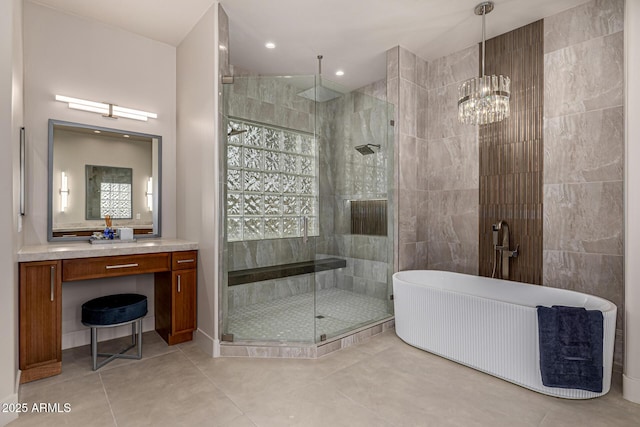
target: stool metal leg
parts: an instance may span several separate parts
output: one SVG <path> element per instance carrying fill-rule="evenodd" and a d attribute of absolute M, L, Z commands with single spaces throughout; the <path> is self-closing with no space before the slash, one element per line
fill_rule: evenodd
<path fill-rule="evenodd" d="M 142 318 L 141 318 L 136 322 L 138 326 L 137 354 L 139 360 L 140 359 L 142 358 Z"/>
<path fill-rule="evenodd" d="M 100 326 L 91 326 L 91 347 L 93 370 L 95 371 L 109 362 L 117 358 L 134 359 L 142 359 L 142 318 L 140 318 L 130 322 L 132 327 L 131 342 L 129 346 L 118 353 L 98 353 L 98 343 L 97 330 Z M 124 354 L 128 351 L 137 346 L 137 354 Z M 97 357 L 106 357 L 107 359 L 99 363 L 98 364 Z M 104 327 L 120 326 L 118 325 L 111 325 L 107 326 L 101 326 Z M 136 332 L 136 325 L 137 327 L 137 335 Z"/>
<path fill-rule="evenodd" d="M 93 327 L 91 327 L 91 348 L 92 362 L 92 366 L 94 371 L 98 369 L 97 358 L 98 354 L 97 345 L 97 328 Z"/>

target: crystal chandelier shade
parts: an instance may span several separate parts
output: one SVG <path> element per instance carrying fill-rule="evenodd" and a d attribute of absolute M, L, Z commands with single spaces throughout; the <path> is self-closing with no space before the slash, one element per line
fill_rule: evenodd
<path fill-rule="evenodd" d="M 459 88 L 458 117 L 460 122 L 473 125 L 486 124 L 501 121 L 508 117 L 510 113 L 509 101 L 510 97 L 510 81 L 509 77 L 492 75 L 472 78 L 462 83 Z"/>
<path fill-rule="evenodd" d="M 510 78 L 502 75 L 485 76 L 485 15 L 494 9 L 493 2 L 482 2 L 474 8 L 475 15 L 482 15 L 483 20 L 482 31 L 482 75 L 465 81 L 458 88 L 458 118 L 461 123 L 475 125 L 479 125 L 502 121 L 510 115 L 509 101 L 510 97 Z"/>

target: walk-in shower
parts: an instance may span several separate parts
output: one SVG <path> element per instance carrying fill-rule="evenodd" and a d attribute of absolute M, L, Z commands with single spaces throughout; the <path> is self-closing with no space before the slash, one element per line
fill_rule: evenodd
<path fill-rule="evenodd" d="M 226 140 L 225 155 L 222 160 L 225 226 L 221 318 L 223 341 L 246 342 L 301 343 L 305 345 L 324 342 L 390 319 L 393 313 L 391 276 L 393 272 L 393 149 L 392 106 L 385 101 L 386 87 L 383 81 L 355 91 L 346 90 L 317 76 L 234 76 L 233 83 L 223 85 L 223 102 Z M 359 147 L 366 147 L 377 155 L 363 156 Z"/>

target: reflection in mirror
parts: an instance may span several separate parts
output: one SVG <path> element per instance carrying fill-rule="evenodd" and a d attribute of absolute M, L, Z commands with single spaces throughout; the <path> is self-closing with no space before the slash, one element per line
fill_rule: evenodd
<path fill-rule="evenodd" d="M 105 166 L 85 165 L 86 175 L 85 185 L 86 189 L 86 220 L 105 219 L 108 214 L 111 219 L 132 219 L 132 168 L 126 168 Z"/>
<path fill-rule="evenodd" d="M 105 227 L 104 217 L 108 214 L 113 220 L 113 228 L 132 227 L 136 238 L 160 236 L 161 156 L 161 136 L 91 126 L 49 119 L 49 125 L 48 240 L 88 240 L 93 233 L 103 231 Z"/>

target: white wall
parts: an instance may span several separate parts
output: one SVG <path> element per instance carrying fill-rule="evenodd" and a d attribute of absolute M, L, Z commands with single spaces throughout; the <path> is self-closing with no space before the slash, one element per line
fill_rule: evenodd
<path fill-rule="evenodd" d="M 111 26 L 64 13 L 26 1 L 24 5 L 24 89 L 25 125 L 27 130 L 28 158 L 27 214 L 24 224 L 24 245 L 47 244 L 47 203 L 48 119 L 55 119 L 162 136 L 163 178 L 162 187 L 162 237 L 176 237 L 176 165 L 174 160 L 176 152 L 176 48 Z M 65 283 L 63 287 L 63 348 L 86 344 L 89 339 L 88 330 L 80 323 L 80 304 L 88 299 L 117 291 L 136 292 L 148 295 L 152 314 L 153 278 L 150 274 L 123 278 Z M 123 106 L 158 113 L 158 118 L 144 122 L 122 118 L 117 120 L 105 118 L 98 114 L 68 109 L 67 105 L 53 100 L 56 94 L 93 100 L 111 102 Z M 153 329 L 153 319 L 150 315 L 145 322 L 145 330 Z M 127 334 L 126 327 L 116 333 Z"/>
<path fill-rule="evenodd" d="M 175 81 L 176 75 L 174 47 L 113 27 L 56 11 L 27 1 L 25 5 L 25 43 L 24 50 L 25 72 L 25 117 L 28 134 L 30 182 L 28 188 L 29 214 L 25 223 L 25 244 L 45 244 L 47 240 L 46 232 L 47 216 L 47 122 L 49 118 L 163 136 L 163 151 L 162 236 L 176 237 L 175 189 L 176 173 L 175 167 L 176 139 L 175 105 L 176 99 Z M 158 113 L 158 118 L 144 122 L 121 118 L 117 120 L 105 118 L 98 114 L 69 109 L 66 104 L 53 100 L 56 94 L 92 100 L 112 102 L 119 105 Z"/>
<path fill-rule="evenodd" d="M 217 202 L 218 162 L 216 143 L 217 122 L 217 55 L 218 48 L 217 35 L 218 5 L 216 2 L 206 13 L 177 48 L 177 126 L 180 143 L 177 152 L 177 209 L 178 237 L 198 242 L 199 246 L 198 281 L 198 332 L 195 339 L 207 353 L 214 355 L 218 337 L 217 328 L 217 232 L 219 211 Z"/>
<path fill-rule="evenodd" d="M 640 124 L 637 119 L 640 114 L 640 82 L 636 79 L 640 72 L 640 3 L 636 0 L 625 0 L 625 26 L 624 30 L 625 40 L 625 118 L 626 173 L 625 202 L 625 315 L 625 351 L 623 379 L 623 397 L 636 403 L 640 403 L 640 267 L 638 263 L 640 257 L 640 195 L 640 169 L 638 165 L 640 158 Z"/>
<path fill-rule="evenodd" d="M 17 325 L 18 305 L 17 286 L 18 274 L 15 254 L 22 240 L 22 234 L 18 230 L 18 214 L 19 163 L 18 159 L 20 127 L 23 121 L 22 76 L 23 68 L 22 45 L 22 1 L 18 0 L 0 1 L 0 101 L 0 141 L 2 141 L 3 154 L 0 158 L 0 200 L 0 223 L 12 228 L 4 231 L 4 238 L 0 240 L 0 271 L 3 271 L 0 290 L 0 343 L 0 404 L 17 402 L 16 375 L 18 371 L 18 341 Z M 16 414 L 0 412 L 0 425 L 4 425 L 16 418 Z"/>

